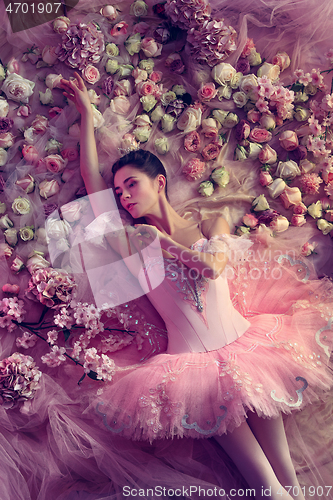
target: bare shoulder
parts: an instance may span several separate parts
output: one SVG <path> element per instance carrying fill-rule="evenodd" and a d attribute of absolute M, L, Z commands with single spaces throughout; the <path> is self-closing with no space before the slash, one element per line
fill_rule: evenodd
<path fill-rule="evenodd" d="M 230 229 L 228 224 L 226 220 L 222 217 L 213 217 L 215 218 L 206 219 L 202 221 L 201 228 L 202 232 L 207 239 L 209 239 L 213 236 L 219 234 L 230 234 Z"/>

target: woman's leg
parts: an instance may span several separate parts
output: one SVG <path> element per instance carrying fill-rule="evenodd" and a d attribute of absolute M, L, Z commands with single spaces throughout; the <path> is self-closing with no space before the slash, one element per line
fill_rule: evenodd
<path fill-rule="evenodd" d="M 248 412 L 248 423 L 253 433 L 264 452 L 274 471 L 280 483 L 285 487 L 291 487 L 290 494 L 298 500 L 304 500 L 304 496 L 299 484 L 291 458 L 285 432 L 282 415 L 277 418 L 272 419 L 264 418 L 260 418 L 255 412 Z"/>
<path fill-rule="evenodd" d="M 231 433 L 224 434 L 223 436 L 216 436 L 215 438 L 236 465 L 251 489 L 255 489 L 255 495 L 256 499 L 262 498 L 274 500 L 291 500 L 292 498 L 284 489 L 279 482 L 272 467 L 259 443 L 248 425 L 245 421 Z"/>

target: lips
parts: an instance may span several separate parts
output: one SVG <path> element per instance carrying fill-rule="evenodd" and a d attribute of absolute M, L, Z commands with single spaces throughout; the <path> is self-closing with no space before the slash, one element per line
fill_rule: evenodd
<path fill-rule="evenodd" d="M 131 210 L 136 204 L 137 203 L 131 203 L 129 204 L 128 204 L 126 208 L 127 210 Z"/>

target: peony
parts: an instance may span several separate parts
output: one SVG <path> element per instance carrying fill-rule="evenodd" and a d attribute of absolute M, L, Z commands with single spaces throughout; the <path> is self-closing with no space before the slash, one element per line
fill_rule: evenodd
<path fill-rule="evenodd" d="M 14 200 L 12 204 L 12 209 L 15 214 L 20 215 L 24 215 L 29 213 L 31 209 L 30 201 L 26 198 L 19 197 L 15 199 Z"/>
<path fill-rule="evenodd" d="M 35 182 L 33 177 L 29 174 L 27 174 L 27 175 L 20 179 L 16 181 L 16 184 L 22 188 L 27 194 L 31 193 L 34 189 Z"/>
<path fill-rule="evenodd" d="M 235 68 L 228 63 L 221 63 L 213 67 L 211 74 L 213 79 L 220 85 L 222 85 L 226 83 L 231 81 L 236 72 Z"/>
<path fill-rule="evenodd" d="M 214 169 L 213 168 L 212 174 L 211 172 L 210 178 L 214 183 L 223 188 L 226 187 L 229 182 L 230 178 L 229 172 L 224 169 L 226 168 L 222 167 L 218 167 Z"/>
<path fill-rule="evenodd" d="M 200 108 L 196 109 L 192 107 L 188 107 L 182 114 L 177 122 L 177 126 L 179 130 L 182 130 L 186 134 L 195 130 L 201 125 L 202 113 Z"/>
<path fill-rule="evenodd" d="M 286 186 L 284 191 L 281 193 L 280 198 L 283 203 L 284 207 L 287 209 L 294 205 L 299 205 L 302 201 L 302 195 L 298 187 L 292 187 Z"/>
<path fill-rule="evenodd" d="M 267 164 L 271 165 L 277 162 L 277 155 L 276 151 L 269 146 L 269 144 L 265 144 L 265 145 L 261 150 L 258 157 L 259 161 L 263 164 Z"/>
<path fill-rule="evenodd" d="M 53 21 L 53 29 L 56 33 L 60 34 L 64 34 L 67 30 L 71 22 L 70 19 L 64 16 L 60 16 Z"/>
<path fill-rule="evenodd" d="M 137 0 L 132 4 L 131 5 L 130 10 L 130 14 L 135 16 L 138 17 L 146 16 L 148 12 L 148 7 L 146 3 L 142 0 Z"/>
<path fill-rule="evenodd" d="M 243 218 L 242 220 L 244 225 L 253 229 L 258 226 L 259 222 L 257 218 L 252 214 L 246 214 Z"/>
<path fill-rule="evenodd" d="M 191 152 L 195 152 L 200 146 L 200 136 L 197 131 L 193 131 L 184 137 L 184 147 L 187 151 Z"/>
<path fill-rule="evenodd" d="M 272 82 L 276 82 L 279 78 L 280 72 L 280 67 L 277 65 L 272 64 L 265 62 L 264 62 L 262 66 L 257 70 L 257 76 L 260 77 L 265 77 L 269 78 Z"/>
<path fill-rule="evenodd" d="M 291 219 L 291 225 L 298 227 L 299 227 L 303 226 L 306 222 L 306 220 L 304 214 L 293 214 L 292 218 Z"/>
<path fill-rule="evenodd" d="M 15 139 L 13 134 L 11 132 L 7 132 L 5 133 L 0 133 L 0 147 L 6 149 L 10 147 L 14 144 Z"/>
<path fill-rule="evenodd" d="M 1 97 L 0 98 L 0 118 L 4 118 L 8 115 L 9 109 L 9 105 L 5 98 Z"/>
<path fill-rule="evenodd" d="M 169 143 L 167 138 L 165 137 L 160 138 L 156 139 L 154 144 L 156 152 L 161 155 L 162 155 L 166 154 L 169 150 Z"/>
<path fill-rule="evenodd" d="M 40 196 L 46 199 L 58 193 L 60 189 L 59 183 L 54 179 L 49 181 L 45 179 L 45 180 L 40 183 L 39 186 Z"/>
<path fill-rule="evenodd" d="M 262 128 L 256 127 L 251 130 L 249 137 L 250 140 L 259 143 L 269 142 L 272 138 L 272 133 L 267 130 Z"/>
<path fill-rule="evenodd" d="M 301 176 L 300 181 L 300 187 L 303 193 L 307 194 L 311 194 L 313 195 L 318 193 L 319 192 L 320 184 L 324 181 L 315 173 L 308 173 L 310 174 L 305 174 Z"/>
<path fill-rule="evenodd" d="M 82 76 L 87 82 L 91 84 L 95 84 L 100 79 L 100 75 L 99 71 L 96 67 L 91 64 L 89 64 L 83 69 L 82 74 Z"/>
<path fill-rule="evenodd" d="M 35 86 L 35 83 L 26 79 L 15 73 L 13 73 L 8 76 L 3 83 L 2 87 L 2 91 L 6 94 L 7 98 L 18 102 L 28 103 L 29 97 L 33 94 L 33 90 Z"/>
<path fill-rule="evenodd" d="M 210 82 L 208 84 L 202 85 L 197 94 L 198 95 L 198 99 L 203 102 L 207 102 L 214 98 L 216 96 L 217 92 L 214 83 Z"/>
<path fill-rule="evenodd" d="M 114 112 L 118 114 L 126 114 L 129 110 L 131 105 L 130 102 L 126 96 L 121 95 L 116 97 L 110 101 L 110 109 Z"/>
<path fill-rule="evenodd" d="M 44 160 L 47 170 L 48 170 L 53 173 L 60 173 L 63 171 L 67 164 L 67 160 L 65 159 L 61 156 L 57 154 L 53 154 L 46 157 Z"/>
<path fill-rule="evenodd" d="M 28 226 L 21 228 L 19 231 L 19 235 L 23 242 L 24 241 L 29 241 L 33 239 L 34 237 L 34 235 L 33 226 Z"/>
<path fill-rule="evenodd" d="M 308 214 L 315 219 L 321 218 L 322 216 L 322 205 L 320 200 L 319 199 L 316 203 L 312 203 L 308 208 Z"/>
<path fill-rule="evenodd" d="M 144 53 L 146 57 L 150 58 L 151 57 L 157 57 L 161 55 L 161 53 L 163 45 L 158 43 L 157 43 L 155 39 L 150 37 L 147 37 L 142 40 L 141 44 L 141 48 Z"/>
<path fill-rule="evenodd" d="M 293 179 L 297 176 L 301 174 L 300 170 L 297 164 L 297 163 L 292 160 L 288 160 L 290 161 L 283 162 L 279 161 L 275 174 L 276 176 L 281 177 L 285 179 Z"/>
<path fill-rule="evenodd" d="M 208 180 L 209 181 L 205 181 L 201 182 L 198 188 L 198 190 L 199 194 L 206 197 L 211 196 L 212 193 L 213 195 L 214 190 L 214 186 L 212 182 Z"/>
<path fill-rule="evenodd" d="M 319 230 L 321 230 L 324 235 L 326 235 L 330 233 L 333 229 L 333 224 L 328 222 L 327 220 L 321 218 L 317 220 L 317 226 Z"/>
<path fill-rule="evenodd" d="M 187 180 L 191 181 L 195 181 L 201 178 L 203 175 L 205 171 L 206 167 L 205 163 L 196 158 L 189 160 L 184 167 L 183 166 L 182 172 L 185 176 Z"/>
<path fill-rule="evenodd" d="M 219 154 L 221 149 L 221 145 L 220 144 L 216 142 L 211 142 L 213 143 L 210 143 L 203 149 L 201 153 L 204 159 L 204 160 L 208 161 L 216 159 Z"/>
<path fill-rule="evenodd" d="M 4 166 L 5 165 L 7 161 L 8 155 L 7 151 L 3 148 L 1 146 L 0 151 L 0 167 Z"/>
<path fill-rule="evenodd" d="M 54 100 L 53 101 L 53 96 L 52 92 L 48 87 L 44 93 L 40 91 L 39 92 L 39 97 L 41 104 L 45 105 L 52 104 Z"/>
<path fill-rule="evenodd" d="M 281 71 L 283 71 L 289 67 L 291 62 L 290 59 L 289 55 L 285 52 L 281 52 L 283 51 L 279 52 L 273 57 L 272 61 L 273 65 L 278 65 Z"/>
<path fill-rule="evenodd" d="M 298 144 L 298 139 L 297 135 L 295 131 L 288 130 L 283 132 L 282 132 L 279 138 L 280 143 L 281 147 L 288 151 L 291 151 L 297 148 Z"/>
<path fill-rule="evenodd" d="M 57 62 L 58 58 L 58 56 L 56 52 L 56 47 L 55 47 L 47 45 L 43 48 L 42 55 L 42 59 L 47 65 L 51 66 Z"/>

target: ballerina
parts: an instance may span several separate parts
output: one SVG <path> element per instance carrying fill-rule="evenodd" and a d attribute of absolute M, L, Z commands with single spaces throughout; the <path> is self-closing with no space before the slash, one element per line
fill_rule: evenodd
<path fill-rule="evenodd" d="M 125 257 L 158 237 L 165 263 L 176 265 L 176 272 L 172 280 L 170 266 L 162 287 L 150 291 L 147 296 L 166 322 L 169 338 L 167 353 L 156 356 L 117 381 L 104 391 L 103 400 L 96 407 L 108 429 L 113 430 L 108 423 L 116 413 L 118 422 L 127 417 L 130 424 L 124 426 L 124 434 L 135 439 L 150 439 L 177 436 L 214 437 L 231 458 L 255 494 L 255 498 L 290 499 L 304 500 L 303 492 L 298 482 L 289 451 L 282 418 L 282 410 L 290 412 L 292 407 L 300 405 L 301 397 L 294 406 L 283 398 L 272 397 L 273 391 L 264 387 L 265 373 L 255 381 L 253 372 L 248 376 L 247 383 L 254 386 L 259 393 L 268 392 L 264 403 L 244 389 L 246 378 L 242 363 L 239 370 L 234 369 L 235 378 L 244 378 L 244 384 L 240 383 L 231 404 L 224 393 L 224 404 L 215 400 L 211 389 L 211 409 L 204 404 L 196 393 L 195 384 L 202 369 L 206 369 L 206 377 L 201 388 L 201 397 L 207 388 L 215 383 L 211 378 L 212 371 L 219 369 L 218 382 L 220 387 L 215 396 L 223 394 L 223 380 L 228 379 L 226 367 L 233 352 L 246 362 L 249 349 L 256 343 L 250 338 L 254 331 L 259 331 L 260 318 L 250 322 L 232 307 L 223 272 L 228 262 L 228 250 L 232 240 L 227 222 L 221 217 L 205 220 L 200 225 L 183 219 L 170 205 L 167 198 L 167 181 L 164 167 L 153 154 L 137 150 L 127 155 L 114 164 L 112 171 L 115 192 L 122 206 L 137 221 L 145 220 L 120 238 L 107 236 L 110 245 Z M 81 172 L 88 194 L 107 192 L 108 188 L 99 170 L 90 100 L 83 79 L 75 72 L 76 80 L 62 80 L 64 95 L 74 103 L 81 116 Z M 290 371 L 305 383 L 297 392 L 298 396 L 311 384 L 329 388 L 330 376 L 322 367 L 313 369 L 306 380 L 301 374 L 308 372 L 290 358 Z M 185 373 L 191 373 L 192 383 L 184 405 L 177 400 Z M 161 267 L 158 259 L 147 263 L 142 270 L 130 269 L 142 281 L 152 267 L 158 273 Z M 225 311 L 214 325 L 207 312 L 209 306 L 216 310 L 218 297 Z M 92 205 L 96 218 L 107 210 L 105 199 L 92 197 Z M 188 294 L 181 300 L 174 284 L 181 270 Z M 267 327 L 272 329 L 277 320 L 275 316 L 267 319 Z M 186 318 L 191 325 L 187 332 L 179 319 Z M 151 421 L 147 417 L 154 403 L 155 408 Z M 216 426 L 206 417 L 214 413 Z M 157 387 L 150 390 L 150 396 L 144 393 L 144 387 Z M 150 378 L 161 382 L 147 386 Z M 266 355 L 274 344 L 267 342 Z M 288 315 L 284 322 L 291 328 Z M 282 362 L 272 358 L 272 365 Z M 291 382 L 284 381 L 285 386 L 291 387 Z M 112 399 L 109 409 L 106 402 Z M 173 383 L 172 374 L 178 379 Z M 220 331 L 215 328 L 219 321 Z M 156 404 L 161 407 L 157 412 Z M 161 289 L 164 294 L 161 301 Z"/>

